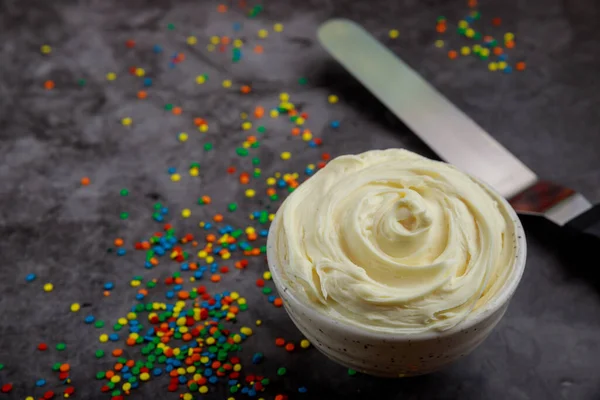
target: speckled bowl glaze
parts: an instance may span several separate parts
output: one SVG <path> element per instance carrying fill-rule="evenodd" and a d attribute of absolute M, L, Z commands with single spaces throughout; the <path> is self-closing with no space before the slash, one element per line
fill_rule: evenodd
<path fill-rule="evenodd" d="M 503 316 L 523 274 L 526 261 L 526 240 L 522 226 L 516 214 L 506 201 L 502 200 L 515 224 L 517 246 L 515 267 L 501 291 L 485 306 L 453 328 L 442 332 L 429 332 L 414 334 L 398 334 L 378 332 L 341 322 L 331 318 L 297 296 L 286 283 L 278 266 L 274 261 L 278 259 L 274 253 L 274 235 L 269 235 L 267 246 L 267 254 L 269 266 L 275 285 L 281 296 L 286 311 L 294 323 L 303 334 L 318 350 L 337 363 L 367 374 L 386 377 L 401 377 L 425 374 L 438 370 L 473 351 L 487 337 Z M 270 232 L 276 232 L 277 218 L 271 226 Z"/>

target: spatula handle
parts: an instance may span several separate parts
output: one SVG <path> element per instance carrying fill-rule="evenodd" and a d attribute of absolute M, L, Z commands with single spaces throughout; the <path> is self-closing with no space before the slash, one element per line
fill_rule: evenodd
<path fill-rule="evenodd" d="M 565 225 L 569 229 L 575 232 L 584 234 L 586 236 L 595 238 L 600 239 L 600 204 L 594 206 L 587 211 L 578 216 Z"/>

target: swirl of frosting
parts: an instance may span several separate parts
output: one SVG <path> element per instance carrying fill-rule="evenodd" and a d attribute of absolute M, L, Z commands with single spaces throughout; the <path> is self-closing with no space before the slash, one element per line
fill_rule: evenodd
<path fill-rule="evenodd" d="M 431 160 L 405 150 L 389 149 L 338 157 L 295 190 L 278 210 L 272 231 L 277 266 L 289 288 L 306 301 L 333 318 L 378 331 L 409 332 L 449 329 L 486 304 L 502 287 L 514 266 L 515 254 L 515 224 L 497 194 L 448 164 Z"/>

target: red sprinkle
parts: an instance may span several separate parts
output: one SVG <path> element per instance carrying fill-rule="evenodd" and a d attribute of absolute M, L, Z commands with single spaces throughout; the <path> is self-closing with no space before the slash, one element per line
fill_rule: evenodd
<path fill-rule="evenodd" d="M 2 386 L 0 390 L 2 393 L 6 393 L 10 392 L 13 388 L 13 385 L 11 383 L 7 383 Z"/>
<path fill-rule="evenodd" d="M 40 343 L 37 348 L 38 348 L 38 350 L 42 351 L 46 351 L 48 349 L 48 345 L 44 343 Z"/>

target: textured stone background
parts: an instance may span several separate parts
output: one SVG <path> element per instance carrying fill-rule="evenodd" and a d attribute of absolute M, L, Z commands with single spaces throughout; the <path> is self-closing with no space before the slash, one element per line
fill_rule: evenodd
<path fill-rule="evenodd" d="M 268 130 L 258 151 L 265 176 L 274 171 L 301 171 L 325 150 L 334 155 L 395 146 L 434 156 L 421 142 L 330 60 L 315 40 L 316 27 L 326 19 L 341 16 L 355 19 L 380 37 L 431 82 L 541 176 L 576 188 L 593 201 L 600 201 L 600 113 L 600 56 L 599 3 L 593 0 L 482 1 L 483 17 L 501 16 L 506 30 L 515 31 L 519 43 L 513 54 L 528 61 L 528 71 L 507 76 L 489 73 L 482 62 L 467 57 L 453 62 L 433 46 L 435 17 L 444 15 L 453 22 L 468 11 L 463 1 L 313 0 L 265 0 L 265 12 L 251 21 L 236 7 L 224 15 L 216 12 L 217 1 L 0 0 L 0 353 L 0 383 L 14 382 L 15 390 L 1 399 L 43 394 L 34 387 L 35 379 L 46 378 L 55 387 L 49 366 L 56 361 L 69 361 L 79 399 L 103 398 L 94 374 L 110 361 L 95 361 L 94 350 L 113 347 L 98 343 L 99 331 L 81 321 L 90 312 L 112 324 L 136 302 L 128 281 L 134 275 L 165 278 L 177 265 L 165 262 L 151 272 L 143 269 L 143 255 L 132 251 L 122 258 L 106 252 L 115 236 L 124 237 L 129 245 L 158 229 L 149 216 L 156 198 L 168 205 L 179 232 L 199 232 L 196 225 L 233 200 L 240 202 L 240 211 L 225 216 L 233 226 L 247 226 L 247 212 L 260 208 L 259 201 L 248 202 L 236 178 L 225 174 L 227 165 L 250 169 L 250 160 L 237 157 L 234 150 L 244 139 L 238 113 L 251 111 L 256 104 L 273 108 L 283 90 L 311 116 L 308 126 L 326 142 L 322 149 L 309 149 L 304 142 L 289 135 L 290 124 L 281 119 L 267 122 Z M 538 221 L 525 220 L 530 246 L 528 268 L 506 316 L 494 334 L 474 353 L 442 372 L 406 380 L 381 380 L 359 375 L 354 378 L 314 350 L 291 355 L 273 346 L 274 337 L 301 338 L 282 309 L 272 308 L 253 283 L 267 266 L 256 259 L 246 271 L 230 273 L 217 288 L 237 290 L 247 297 L 251 308 L 242 318 L 242 323 L 261 318 L 265 323 L 245 345 L 241 356 L 247 361 L 255 351 L 264 351 L 268 361 L 248 370 L 273 376 L 277 366 L 286 365 L 290 374 L 276 383 L 267 398 L 282 390 L 294 398 L 473 399 L 600 399 L 600 308 L 598 268 L 593 245 L 575 247 L 559 232 Z M 238 20 L 245 25 L 239 35 L 247 41 L 242 62 L 232 65 L 229 55 L 208 52 L 205 45 L 211 35 L 233 35 L 232 24 Z M 142 66 L 155 81 L 146 101 L 134 98 L 142 82 L 126 72 L 131 65 Z M 177 398 L 177 394 L 165 394 L 166 377 L 144 386 L 133 398 Z M 65 353 L 35 351 L 40 340 L 52 345 L 64 340 L 69 347 Z M 205 135 L 196 131 L 191 120 L 196 116 L 207 118 L 211 129 Z M 216 202 L 210 209 L 194 206 L 196 197 L 209 193 Z M 187 60 L 171 70 L 167 58 L 174 52 L 185 52 Z M 195 160 L 203 165 L 200 179 L 189 177 L 185 167 Z M 183 181 L 172 183 L 165 170 L 172 165 L 182 169 Z M 182 106 L 185 114 L 176 117 L 162 109 L 167 102 Z M 118 285 L 109 299 L 102 296 L 102 284 L 110 279 Z M 72 302 L 91 304 L 77 315 L 68 311 Z M 402 35 L 395 41 L 385 38 L 389 28 L 398 28 Z M 195 75 L 209 73 L 209 84 L 196 86 Z M 340 95 L 341 103 L 331 106 L 325 99 L 330 92 Z M 178 131 L 190 132 L 190 140 L 182 145 L 175 137 Z M 258 40 L 255 32 L 264 27 L 272 32 L 267 40 Z M 242 97 L 236 88 L 251 83 L 254 92 Z M 48 43 L 54 48 L 51 56 L 40 55 L 39 46 Z M 293 159 L 283 163 L 278 154 L 285 150 L 293 151 Z M 183 221 L 178 212 L 189 205 L 194 214 Z M 327 126 L 332 119 L 341 119 L 342 127 L 335 132 Z M 207 140 L 215 143 L 215 151 L 206 154 L 201 147 Z M 271 31 L 274 22 L 282 22 L 286 28 L 280 35 Z M 266 54 L 256 55 L 248 48 L 260 42 Z M 236 89 L 224 90 L 219 82 L 231 78 Z M 184 42 L 188 35 L 198 36 L 198 45 L 191 47 Z M 104 75 L 111 70 L 119 74 L 116 82 L 107 82 Z M 54 79 L 57 89 L 44 91 L 43 81 Z M 132 127 L 122 127 L 120 120 L 128 115 L 134 119 Z M 80 177 L 89 175 L 93 184 L 82 189 Z M 56 289 L 45 294 L 42 285 L 51 280 Z M 205 398 L 225 398 L 221 387 Z M 39 278 L 27 285 L 24 278 L 33 271 Z M 151 52 L 154 43 L 166 50 L 160 56 Z M 123 186 L 129 188 L 131 195 L 123 199 L 118 193 Z M 129 51 L 123 43 L 134 38 L 137 47 Z M 296 84 L 300 75 L 309 78 L 307 87 Z M 117 218 L 121 210 L 131 213 L 127 222 Z M 462 42 L 453 33 L 447 35 L 455 46 Z M 310 392 L 303 396 L 295 391 L 303 384 Z M 165 28 L 170 21 L 177 26 L 173 32 Z M 81 77 L 88 81 L 84 88 L 76 83 Z"/>

